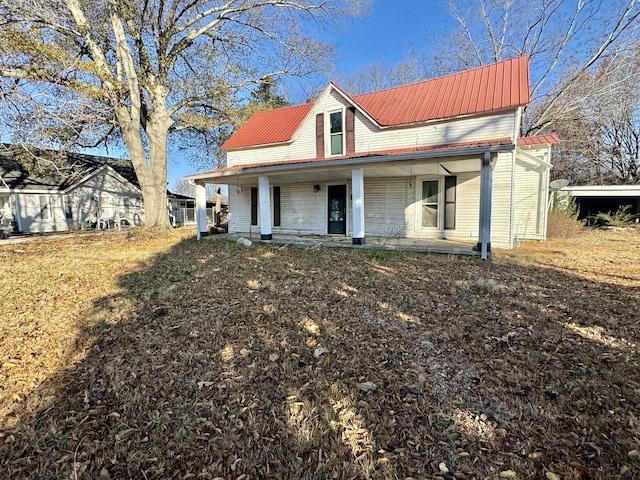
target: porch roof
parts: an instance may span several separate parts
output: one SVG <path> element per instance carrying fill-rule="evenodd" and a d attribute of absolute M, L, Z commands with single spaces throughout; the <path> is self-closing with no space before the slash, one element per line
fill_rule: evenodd
<path fill-rule="evenodd" d="M 440 174 L 452 174 L 480 170 L 481 155 L 487 152 L 494 153 L 514 150 L 515 146 L 509 137 L 479 141 L 451 143 L 450 144 L 361 153 L 353 155 L 320 159 L 315 158 L 291 160 L 276 162 L 238 165 L 208 172 L 190 175 L 182 178 L 200 183 L 217 183 L 243 185 L 255 183 L 257 176 L 269 176 L 280 182 L 328 181 L 351 177 L 351 168 L 365 168 L 365 175 L 385 177 L 394 176 Z M 433 171 L 434 166 L 442 171 Z"/>

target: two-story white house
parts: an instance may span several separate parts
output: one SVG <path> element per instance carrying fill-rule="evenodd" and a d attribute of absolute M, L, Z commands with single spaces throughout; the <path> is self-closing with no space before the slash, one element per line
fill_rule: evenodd
<path fill-rule="evenodd" d="M 426 81 L 360 95 L 350 95 L 331 82 L 313 103 L 256 113 L 221 146 L 227 153 L 227 168 L 185 177 L 196 182 L 201 214 L 203 210 L 206 182 L 229 185 L 229 232 L 259 231 L 263 240 L 271 239 L 273 233 L 292 234 L 342 235 L 351 237 L 353 244 L 363 244 L 370 236 L 389 236 L 422 239 L 474 240 L 485 258 L 492 244 L 508 248 L 522 239 L 545 239 L 551 145 L 559 140 L 554 134 L 520 138 L 523 108 L 529 101 L 528 57 L 524 56 Z M 204 216 L 198 226 L 199 234 L 206 231 Z"/>

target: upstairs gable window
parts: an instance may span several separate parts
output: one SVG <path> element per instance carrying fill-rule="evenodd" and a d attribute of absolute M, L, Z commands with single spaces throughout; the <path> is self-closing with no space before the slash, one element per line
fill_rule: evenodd
<path fill-rule="evenodd" d="M 331 155 L 343 155 L 343 134 L 344 128 L 343 115 L 342 110 L 338 112 L 334 112 L 330 114 L 330 151 Z"/>

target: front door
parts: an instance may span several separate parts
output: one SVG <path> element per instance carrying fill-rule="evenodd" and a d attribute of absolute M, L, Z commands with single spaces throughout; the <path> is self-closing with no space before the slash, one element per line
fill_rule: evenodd
<path fill-rule="evenodd" d="M 328 234 L 346 234 L 346 185 L 330 185 L 328 188 Z"/>

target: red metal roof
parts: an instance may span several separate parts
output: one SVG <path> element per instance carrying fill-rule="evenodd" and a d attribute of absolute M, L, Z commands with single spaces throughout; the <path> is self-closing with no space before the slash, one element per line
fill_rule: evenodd
<path fill-rule="evenodd" d="M 287 107 L 271 110 L 257 112 L 220 147 L 223 149 L 228 149 L 286 142 L 290 140 L 300 124 L 314 104 L 309 103 L 307 104 Z"/>
<path fill-rule="evenodd" d="M 478 113 L 518 107 L 529 104 L 528 57 L 522 56 L 513 59 L 484 66 L 439 78 L 352 97 L 356 103 L 382 126 L 392 126 L 403 125 Z"/>
<path fill-rule="evenodd" d="M 363 110 L 381 126 L 386 127 L 398 126 L 479 113 L 514 108 L 528 104 L 530 99 L 529 93 L 528 56 L 521 56 L 516 58 L 480 67 L 443 77 L 380 91 L 350 97 L 338 89 L 345 97 Z M 222 149 L 229 149 L 288 142 L 314 104 L 301 105 L 256 113 L 222 145 Z"/>
<path fill-rule="evenodd" d="M 543 144 L 548 144 L 559 143 L 560 141 L 559 137 L 555 134 L 547 134 L 535 136 L 518 138 L 516 142 L 517 146 L 523 146 Z"/>

